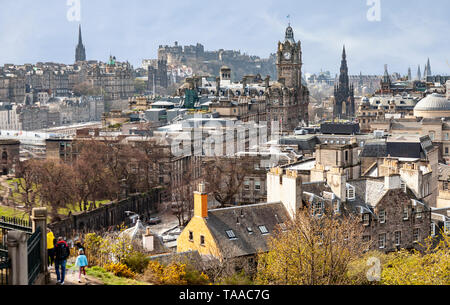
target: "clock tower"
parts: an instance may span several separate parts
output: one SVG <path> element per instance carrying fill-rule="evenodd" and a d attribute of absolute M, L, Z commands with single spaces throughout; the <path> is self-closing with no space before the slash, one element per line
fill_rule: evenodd
<path fill-rule="evenodd" d="M 280 82 L 284 82 L 285 86 L 289 88 L 298 89 L 301 87 L 301 78 L 302 58 L 301 45 L 300 41 L 296 42 L 294 39 L 294 35 L 292 27 L 289 25 L 286 30 L 285 41 L 278 43 L 277 60 L 276 64 L 278 73 L 278 79 Z"/>
<path fill-rule="evenodd" d="M 285 40 L 282 42 L 278 42 L 277 57 L 276 63 L 278 76 L 278 81 L 272 83 L 266 91 L 266 95 L 268 99 L 268 104 L 266 116 L 268 122 L 279 122 L 281 134 L 293 132 L 296 127 L 303 126 L 307 126 L 309 122 L 308 108 L 309 102 L 309 92 L 305 83 L 302 83 L 302 60 L 301 43 L 294 40 L 294 35 L 292 27 L 288 25 L 285 35 Z"/>

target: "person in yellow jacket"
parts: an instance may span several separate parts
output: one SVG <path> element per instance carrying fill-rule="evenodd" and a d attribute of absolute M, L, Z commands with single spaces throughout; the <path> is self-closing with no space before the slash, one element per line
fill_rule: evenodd
<path fill-rule="evenodd" d="M 53 232 L 52 233 L 51 229 L 47 228 L 47 243 L 48 261 L 48 267 L 52 267 L 55 261 L 55 248 L 54 250 L 55 238 Z"/>

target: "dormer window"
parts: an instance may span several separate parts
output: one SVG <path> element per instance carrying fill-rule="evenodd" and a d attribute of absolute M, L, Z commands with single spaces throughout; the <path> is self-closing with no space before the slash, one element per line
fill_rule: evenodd
<path fill-rule="evenodd" d="M 263 226 L 259 226 L 259 229 L 261 233 L 261 234 L 265 235 L 270 233 L 269 232 L 265 225 L 261 225 Z"/>
<path fill-rule="evenodd" d="M 312 205 L 313 212 L 313 216 L 322 216 L 324 208 L 324 206 L 323 202 L 313 202 Z"/>
<path fill-rule="evenodd" d="M 226 233 L 229 239 L 234 240 L 232 239 L 237 239 L 235 234 L 233 230 L 227 230 Z"/>
<path fill-rule="evenodd" d="M 448 235 L 449 233 L 450 235 L 450 221 L 445 221 L 444 224 L 444 233 Z"/>
<path fill-rule="evenodd" d="M 347 200 L 348 200 L 352 201 L 356 199 L 355 194 L 355 187 L 349 184 L 347 184 Z"/>

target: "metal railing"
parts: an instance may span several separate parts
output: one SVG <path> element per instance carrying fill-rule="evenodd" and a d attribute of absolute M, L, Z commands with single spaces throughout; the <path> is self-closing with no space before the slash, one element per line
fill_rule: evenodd
<path fill-rule="evenodd" d="M 9 281 L 11 265 L 11 262 L 8 256 L 8 252 L 7 251 L 3 251 L 3 249 L 0 249 L 0 286 L 3 285 L 9 285 Z"/>
<path fill-rule="evenodd" d="M 10 230 L 15 230 L 22 231 L 26 232 L 30 234 L 32 233 L 32 226 L 30 221 L 24 220 L 18 218 L 12 217 L 1 216 L 0 219 L 0 227 L 1 229 Z"/>
<path fill-rule="evenodd" d="M 37 228 L 36 230 L 27 241 L 28 253 L 28 275 L 29 285 L 33 284 L 39 274 L 41 266 L 41 253 L 40 249 L 41 233 L 41 229 Z"/>

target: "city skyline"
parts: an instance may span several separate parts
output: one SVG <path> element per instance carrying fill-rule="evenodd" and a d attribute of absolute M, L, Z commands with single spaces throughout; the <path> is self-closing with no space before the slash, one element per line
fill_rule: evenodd
<path fill-rule="evenodd" d="M 316 73 L 322 70 L 338 73 L 342 45 L 346 46 L 349 65 L 349 74 L 383 74 L 384 64 L 388 64 L 390 73 L 396 72 L 406 75 L 409 67 L 415 72 L 419 64 L 422 70 L 429 57 L 433 74 L 449 75 L 450 67 L 447 52 L 450 42 L 443 37 L 448 37 L 449 22 L 444 14 L 450 7 L 446 0 L 435 1 L 434 7 L 418 1 L 409 1 L 407 7 L 400 3 L 381 2 L 380 22 L 369 21 L 366 14 L 370 8 L 364 0 L 352 0 L 352 4 L 343 5 L 329 0 L 312 4 L 305 1 L 297 3 L 266 1 L 250 1 L 224 7 L 218 4 L 207 5 L 206 1 L 158 3 L 151 1 L 134 1 L 124 4 L 114 0 L 106 7 L 101 1 L 81 1 L 80 20 L 68 21 L 67 12 L 70 8 L 65 1 L 46 0 L 39 3 L 25 0 L 18 3 L 5 3 L 0 17 L 0 26 L 4 29 L 0 41 L 3 47 L 0 51 L 0 64 L 17 64 L 47 62 L 73 63 L 74 53 L 78 38 L 78 26 L 82 26 L 84 43 L 88 60 L 106 61 L 111 53 L 121 61 L 129 61 L 135 68 L 140 67 L 143 59 L 156 58 L 158 45 L 172 45 L 176 40 L 180 45 L 203 44 L 206 50 L 231 49 L 266 58 L 276 51 L 276 43 L 283 39 L 285 29 L 289 20 L 294 30 L 295 39 L 302 42 L 304 68 L 305 73 Z M 13 22 L 19 18 L 27 21 L 22 23 Z"/>

